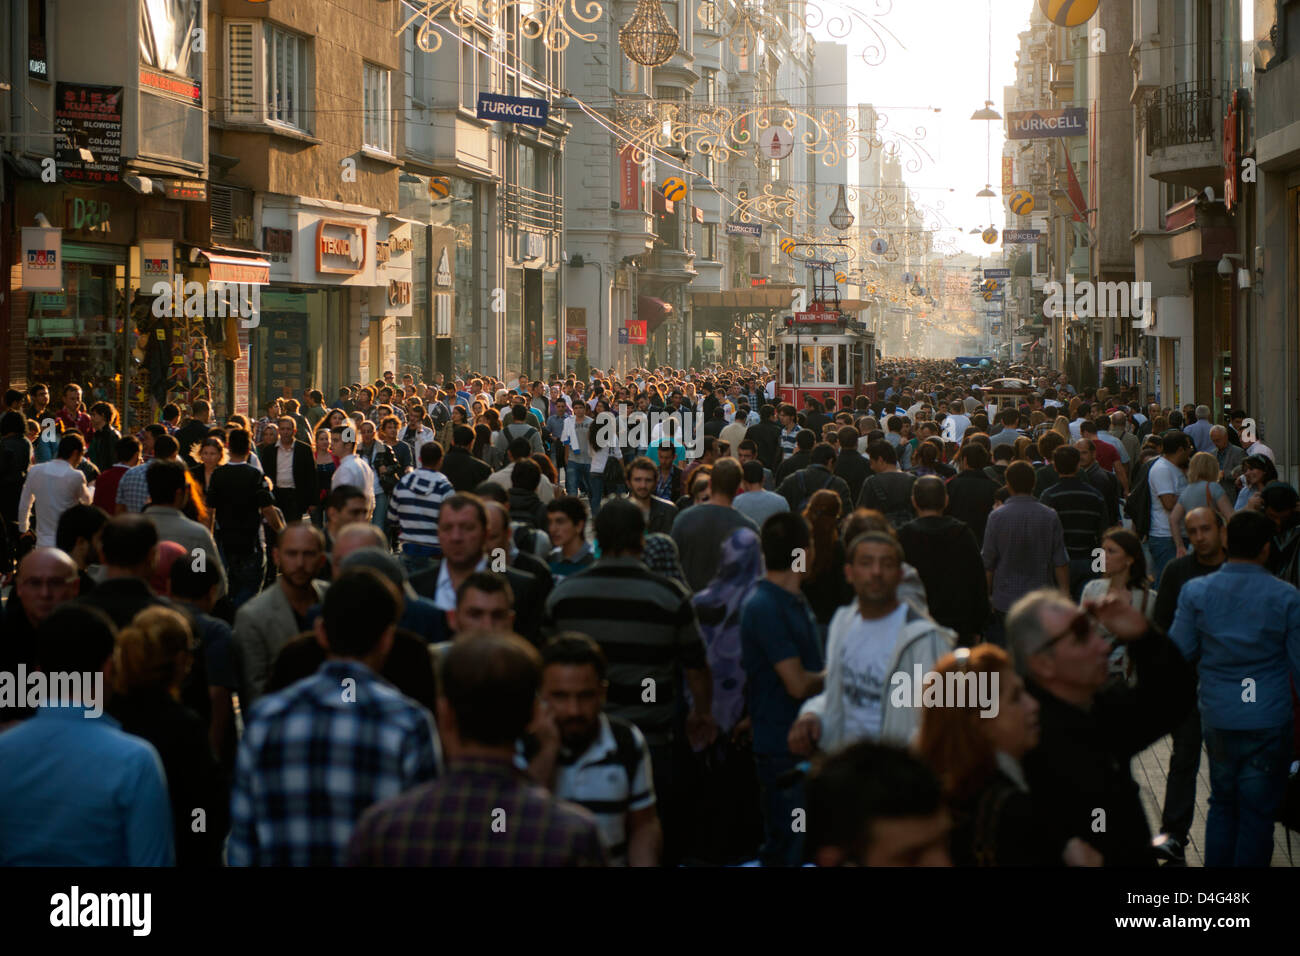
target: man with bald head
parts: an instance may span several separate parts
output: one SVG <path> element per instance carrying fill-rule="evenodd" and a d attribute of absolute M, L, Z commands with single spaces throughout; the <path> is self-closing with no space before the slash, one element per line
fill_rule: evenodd
<path fill-rule="evenodd" d="M 298 523 L 287 526 L 280 534 L 271 552 L 279 574 L 274 583 L 239 608 L 234 625 L 234 640 L 242 658 L 242 705 L 245 712 L 265 691 L 275 657 L 283 646 L 298 634 L 309 629 L 309 611 L 322 602 L 328 584 L 315 578 L 325 558 L 324 538 L 321 532 L 310 524 Z"/>
<path fill-rule="evenodd" d="M 14 590 L 4 611 L 3 627 L 0 631 L 0 672 L 16 673 L 20 663 L 30 672 L 36 668 L 36 628 L 61 604 L 75 597 L 79 591 L 78 567 L 71 557 L 61 550 L 51 547 L 37 547 L 30 552 L 19 562 Z M 8 722 L 24 719 L 32 715 L 30 708 L 0 706 L 0 729 Z"/>
<path fill-rule="evenodd" d="M 1160 833 L 1154 844 L 1158 855 L 1174 865 L 1182 865 L 1185 860 L 1185 848 L 1194 811 L 1196 779 L 1200 764 L 1202 737 L 1199 710 L 1194 707 L 1172 734 L 1172 750 Z M 1161 580 L 1153 616 L 1155 624 L 1167 631 L 1172 626 L 1182 589 L 1188 581 L 1217 572 L 1226 560 L 1226 533 L 1222 516 L 1215 508 L 1199 507 L 1187 513 L 1184 519 L 1184 529 L 1191 545 L 1190 553 L 1167 564 Z"/>

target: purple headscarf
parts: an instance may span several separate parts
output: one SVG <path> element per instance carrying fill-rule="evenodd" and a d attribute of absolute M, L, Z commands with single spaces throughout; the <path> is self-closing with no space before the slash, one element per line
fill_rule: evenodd
<path fill-rule="evenodd" d="M 729 734 L 743 716 L 745 703 L 745 674 L 741 664 L 740 612 L 743 602 L 752 592 L 763 573 L 762 551 L 759 536 L 747 528 L 738 528 L 722 544 L 721 559 L 717 575 L 693 598 L 713 680 L 713 715 L 721 734 Z"/>

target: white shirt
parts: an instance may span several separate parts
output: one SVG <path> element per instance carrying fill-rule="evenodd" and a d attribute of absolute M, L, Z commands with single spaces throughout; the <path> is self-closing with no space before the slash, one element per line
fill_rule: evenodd
<path fill-rule="evenodd" d="M 908 606 L 901 601 L 898 607 L 887 617 L 871 621 L 865 620 L 856 609 L 841 647 L 841 691 L 844 702 L 844 742 L 866 739 L 875 740 L 880 736 L 885 705 L 889 691 L 889 668 L 897 640 L 905 620 Z"/>
<path fill-rule="evenodd" d="M 294 449 L 292 443 L 287 449 L 283 444 L 279 444 L 277 451 L 275 485 L 275 489 L 294 489 L 292 466 Z"/>
<path fill-rule="evenodd" d="M 1188 482 L 1184 472 L 1162 455 L 1151 466 L 1148 472 L 1148 482 L 1151 498 L 1151 514 L 1150 537 L 1171 537 L 1168 514 L 1159 499 L 1160 495 L 1168 494 L 1179 495 L 1187 486 Z"/>
<path fill-rule="evenodd" d="M 346 485 L 356 486 L 366 494 L 369 512 L 373 513 L 375 501 L 374 494 L 374 483 L 375 473 L 368 463 L 353 452 L 346 455 L 341 459 L 332 477 L 331 489 Z"/>
<path fill-rule="evenodd" d="M 1276 461 L 1273 450 L 1260 441 L 1257 441 L 1246 449 L 1246 455 L 1262 455 L 1269 458 L 1272 461 Z"/>
<path fill-rule="evenodd" d="M 1075 442 L 1080 441 L 1082 437 L 1081 433 L 1082 419 L 1077 418 L 1069 422 L 1069 428 L 1071 439 Z"/>
<path fill-rule="evenodd" d="M 439 609 L 445 612 L 453 611 L 456 607 L 456 589 L 451 580 L 447 561 L 443 560 L 440 564 L 439 573 L 436 586 L 434 602 Z M 488 569 L 488 560 L 486 554 L 476 567 L 475 571 L 484 571 Z"/>
<path fill-rule="evenodd" d="M 57 458 L 31 467 L 22 488 L 18 510 L 18 531 L 23 534 L 29 530 L 32 507 L 34 500 L 37 525 L 37 547 L 55 547 L 58 520 L 68 508 L 78 504 L 91 504 L 92 498 L 84 474 L 63 459 Z"/>

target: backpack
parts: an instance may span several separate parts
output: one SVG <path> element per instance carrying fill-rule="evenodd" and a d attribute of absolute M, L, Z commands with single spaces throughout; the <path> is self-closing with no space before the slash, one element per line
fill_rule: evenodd
<path fill-rule="evenodd" d="M 616 746 L 614 761 L 623 768 L 627 776 L 629 794 L 632 794 L 642 757 L 642 752 L 636 741 L 636 737 L 631 725 L 617 718 L 610 717 L 609 722 Z"/>
<path fill-rule="evenodd" d="M 870 496 L 877 504 L 877 508 L 886 518 L 895 530 L 910 521 L 915 517 L 911 501 L 911 489 L 914 482 L 907 484 L 902 501 L 890 497 L 890 492 L 883 488 L 883 483 L 873 476 L 864 483 L 864 490 L 870 488 Z"/>
<path fill-rule="evenodd" d="M 806 487 L 805 469 L 801 469 L 794 474 L 798 481 L 801 497 L 797 507 L 791 510 L 798 514 L 802 514 L 814 492 L 829 487 L 831 482 L 828 480 L 818 488 L 814 488 L 810 490 Z"/>
<path fill-rule="evenodd" d="M 1148 479 L 1151 466 L 1156 459 L 1137 467 L 1130 485 L 1130 490 L 1123 507 L 1124 514 L 1133 522 L 1133 530 L 1140 538 L 1148 537 L 1151 527 L 1151 497 Z"/>

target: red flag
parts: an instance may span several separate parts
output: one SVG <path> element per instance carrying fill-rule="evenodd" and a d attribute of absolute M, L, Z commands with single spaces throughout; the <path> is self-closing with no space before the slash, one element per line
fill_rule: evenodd
<path fill-rule="evenodd" d="M 1084 221 L 1083 211 L 1087 208 L 1081 187 L 1075 173 L 1067 150 L 1065 157 L 1068 176 L 1068 191 L 1069 197 L 1075 209 L 1074 221 Z"/>

